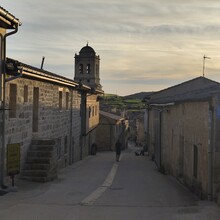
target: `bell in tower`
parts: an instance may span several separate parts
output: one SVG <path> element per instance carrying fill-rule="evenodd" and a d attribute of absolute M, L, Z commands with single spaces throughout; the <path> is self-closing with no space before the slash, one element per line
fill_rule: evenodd
<path fill-rule="evenodd" d="M 75 73 L 74 80 L 79 83 L 81 82 L 81 83 L 90 87 L 96 89 L 102 90 L 102 87 L 100 83 L 99 71 L 100 69 L 100 60 L 99 56 L 96 55 L 96 53 L 92 47 L 88 46 L 88 44 L 82 48 L 79 53 L 79 55 L 75 54 Z"/>

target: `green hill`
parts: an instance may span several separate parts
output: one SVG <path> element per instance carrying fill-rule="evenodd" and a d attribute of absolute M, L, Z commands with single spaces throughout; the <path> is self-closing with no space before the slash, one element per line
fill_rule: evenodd
<path fill-rule="evenodd" d="M 103 108 L 107 106 L 114 108 L 121 109 L 131 109 L 135 110 L 136 109 L 138 110 L 144 108 L 145 104 L 142 101 L 145 97 L 153 93 L 151 92 L 142 92 L 138 93 L 126 96 L 120 96 L 112 94 L 104 94 L 104 96 L 100 98 L 100 104 Z"/>
<path fill-rule="evenodd" d="M 143 100 L 145 97 L 150 95 L 154 93 L 155 92 L 139 92 L 141 93 L 137 93 L 129 95 L 122 97 L 125 99 L 138 99 Z"/>

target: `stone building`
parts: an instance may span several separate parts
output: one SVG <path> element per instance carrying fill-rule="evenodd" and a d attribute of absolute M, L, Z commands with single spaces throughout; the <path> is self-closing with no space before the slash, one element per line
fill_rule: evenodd
<path fill-rule="evenodd" d="M 99 104 L 97 95 L 102 93 L 99 76 L 99 60 L 93 59 L 89 61 L 90 67 L 94 67 L 98 69 L 93 76 L 91 70 L 91 80 L 93 83 L 86 85 L 81 80 L 79 83 L 65 77 L 31 66 L 10 58 L 5 59 L 5 45 L 3 41 L 5 38 L 6 28 L 14 28 L 16 31 L 20 21 L 0 7 L 1 42 L 2 58 L 1 66 L 3 70 L 1 74 L 3 89 L 1 114 L 3 114 L 1 125 L 1 175 L 1 185 L 5 184 L 8 178 L 5 176 L 12 175 L 8 168 L 15 165 L 15 163 L 9 163 L 10 159 L 8 152 L 19 149 L 19 157 L 16 162 L 19 167 L 20 177 L 25 179 L 44 182 L 56 178 L 57 173 L 57 169 L 64 167 L 77 161 L 82 159 L 91 153 L 91 147 L 96 139 L 96 128 L 99 122 Z M 81 56 L 81 62 L 83 63 L 89 58 L 86 56 Z M 94 49 L 89 48 L 95 53 Z"/>
<path fill-rule="evenodd" d="M 21 169 L 25 169 L 21 176 L 26 179 L 45 181 L 52 179 L 49 172 L 48 178 L 43 178 L 34 174 L 38 169 L 33 171 L 31 168 L 27 168 L 27 164 L 34 158 L 35 163 L 41 163 L 35 160 L 41 160 L 44 156 L 44 162 L 49 153 L 52 157 L 47 157 L 48 161 L 56 158 L 51 165 L 51 169 L 60 168 L 79 160 L 90 154 L 92 142 L 95 142 L 96 134 L 96 128 L 99 122 L 99 104 L 97 100 L 97 95 L 102 91 L 75 82 L 69 79 L 41 69 L 36 68 L 12 59 L 7 59 L 6 68 L 7 72 L 6 85 L 6 92 L 5 107 L 10 110 L 5 112 L 5 134 L 6 150 L 8 145 L 18 143 L 21 151 Z M 54 140 L 53 148 L 52 152 L 47 152 L 43 155 L 41 147 L 36 148 L 36 142 L 46 146 L 45 140 Z"/>
<path fill-rule="evenodd" d="M 5 71 L 6 51 L 6 39 L 10 36 L 14 34 L 18 31 L 18 27 L 22 24 L 21 23 L 18 18 L 17 18 L 6 10 L 4 8 L 0 7 L 0 186 L 4 185 L 3 184 L 4 175 L 5 153 L 5 139 L 3 134 L 4 132 L 5 126 L 3 118 L 4 118 L 5 108 L 5 104 L 4 99 L 5 95 L 5 91 L 4 87 L 5 83 L 5 77 L 6 73 Z"/>
<path fill-rule="evenodd" d="M 100 57 L 96 55 L 96 53 L 92 47 L 88 46 L 88 44 L 82 48 L 79 53 L 79 55 L 75 54 L 75 75 L 74 80 L 79 83 L 82 83 L 91 87 L 92 88 L 102 89 L 102 87 L 100 83 Z"/>
<path fill-rule="evenodd" d="M 155 160 L 158 167 L 162 172 L 171 174 L 177 178 L 186 185 L 193 191 L 202 198 L 207 199 L 212 199 L 217 200 L 220 187 L 220 138 L 219 134 L 220 130 L 220 84 L 216 82 L 203 77 L 199 77 L 183 83 L 158 92 L 151 96 L 148 105 L 148 139 L 149 153 Z"/>
<path fill-rule="evenodd" d="M 91 153 L 91 147 L 96 141 L 96 136 L 97 128 L 99 121 L 99 106 L 98 95 L 103 94 L 102 87 L 100 83 L 100 57 L 96 53 L 94 49 L 87 44 L 80 50 L 79 55 L 75 54 L 75 72 L 74 81 L 78 83 L 80 88 L 83 84 L 83 87 L 88 87 L 90 93 L 84 90 L 81 93 L 81 116 L 86 115 L 86 117 L 82 117 L 82 122 L 81 120 L 82 128 L 81 132 L 82 134 L 82 146 L 89 146 L 87 153 Z M 82 110 L 85 109 L 85 112 Z"/>
<path fill-rule="evenodd" d="M 146 144 L 146 138 L 144 124 L 144 110 L 136 110 L 134 111 L 130 110 L 126 112 L 127 118 L 128 116 L 129 126 L 129 131 L 130 135 L 129 139 L 134 142 L 136 146 L 144 147 Z"/>
<path fill-rule="evenodd" d="M 100 111 L 100 121 L 99 125 L 97 129 L 98 135 L 96 140 L 98 151 L 114 151 L 115 149 L 115 144 L 118 139 L 121 141 L 123 149 L 127 148 L 128 134 L 128 121 L 124 118 L 120 116 L 110 113 L 102 111 Z"/>
<path fill-rule="evenodd" d="M 144 125 L 143 121 L 144 123 L 144 114 L 140 113 L 137 117 L 136 119 L 136 123 L 137 137 L 136 142 L 138 146 L 144 147 L 146 143 L 146 138 Z"/>

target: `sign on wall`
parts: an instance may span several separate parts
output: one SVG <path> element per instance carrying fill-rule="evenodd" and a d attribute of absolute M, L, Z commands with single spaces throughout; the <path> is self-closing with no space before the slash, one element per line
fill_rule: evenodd
<path fill-rule="evenodd" d="M 8 144 L 7 147 L 7 171 L 8 175 L 13 176 L 17 174 L 19 174 L 20 170 L 20 145 L 19 143 L 15 143 L 13 144 Z"/>

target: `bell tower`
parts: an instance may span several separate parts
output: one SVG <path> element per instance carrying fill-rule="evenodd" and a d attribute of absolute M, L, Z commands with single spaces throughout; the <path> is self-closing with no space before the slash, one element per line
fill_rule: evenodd
<path fill-rule="evenodd" d="M 102 87 L 100 83 L 99 70 L 100 72 L 100 60 L 99 56 L 96 55 L 96 53 L 92 47 L 88 46 L 88 42 L 87 45 L 82 48 L 79 53 L 79 55 L 75 54 L 75 73 L 74 80 L 79 83 L 81 82 L 81 83 L 91 87 L 92 88 L 102 90 Z"/>

